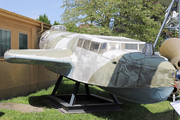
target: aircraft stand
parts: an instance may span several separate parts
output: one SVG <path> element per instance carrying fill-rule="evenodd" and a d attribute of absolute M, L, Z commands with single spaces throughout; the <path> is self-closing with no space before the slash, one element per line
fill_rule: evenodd
<path fill-rule="evenodd" d="M 74 89 L 72 94 L 68 94 L 62 95 L 55 94 L 59 86 L 63 79 L 63 76 L 60 76 L 51 95 L 49 96 L 53 101 L 52 103 L 50 100 L 48 104 L 57 108 L 58 108 L 59 111 L 63 113 L 82 113 L 91 112 L 114 111 L 119 111 L 123 109 L 120 109 L 120 104 L 121 104 L 114 95 L 110 94 L 110 95 L 112 99 L 113 100 L 105 98 L 94 94 L 90 94 L 89 88 L 87 83 L 85 86 L 86 94 L 78 94 L 77 95 L 80 83 L 81 82 L 76 82 Z"/>

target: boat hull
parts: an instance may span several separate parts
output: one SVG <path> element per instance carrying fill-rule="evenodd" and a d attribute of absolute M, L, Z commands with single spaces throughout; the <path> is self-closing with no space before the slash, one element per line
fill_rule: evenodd
<path fill-rule="evenodd" d="M 148 104 L 160 102 L 165 100 L 169 97 L 172 92 L 174 88 L 172 87 L 167 87 L 151 88 L 118 88 L 106 87 L 102 87 L 98 86 L 104 90 L 109 92 L 115 95 L 118 95 L 116 96 L 132 102 L 144 104 Z"/>

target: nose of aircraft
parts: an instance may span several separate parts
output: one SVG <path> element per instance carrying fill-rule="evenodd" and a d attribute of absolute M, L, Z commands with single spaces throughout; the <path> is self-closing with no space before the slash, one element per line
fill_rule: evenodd
<path fill-rule="evenodd" d="M 137 87 L 147 87 L 149 86 L 150 88 L 165 87 L 173 87 L 175 79 L 176 70 L 174 66 L 168 61 L 164 58 L 158 55 L 148 55 L 148 56 L 141 53 L 130 53 L 128 56 L 128 54 L 123 57 L 127 60 L 129 60 L 125 63 L 128 65 L 123 64 L 124 67 L 125 65 L 128 70 L 127 73 L 124 72 L 126 72 L 125 68 L 122 72 L 125 74 L 130 74 L 131 74 L 129 79 L 133 79 L 137 78 L 137 83 L 138 83 Z M 126 61 L 123 59 L 119 60 L 122 61 Z M 137 67 L 134 66 L 139 66 Z M 121 79 L 122 81 L 122 78 Z"/>
<path fill-rule="evenodd" d="M 118 67 L 117 71 L 114 72 L 114 76 L 116 76 L 116 79 L 112 79 L 111 83 L 118 88 L 122 88 L 118 90 L 108 89 L 110 92 L 114 92 L 117 95 L 127 100 L 139 103 L 146 103 L 144 104 L 151 103 L 156 103 L 165 100 L 169 97 L 173 90 L 174 86 L 175 76 L 176 70 L 172 64 L 168 61 L 162 57 L 158 55 L 147 55 L 140 53 L 129 53 L 131 54 L 126 54 L 122 57 L 118 63 L 117 67 Z M 103 88 L 106 89 L 108 88 Z"/>
<path fill-rule="evenodd" d="M 163 86 L 169 87 L 173 85 L 175 80 L 175 71 L 176 73 L 174 66 L 168 61 L 161 57 L 157 55 L 155 55 L 154 51 L 153 44 L 149 43 L 146 43 L 141 54 L 146 56 L 144 58 L 145 64 L 143 65 L 150 67 L 148 68 L 156 69 L 156 70 L 153 76 L 151 81 L 151 85 L 149 86 L 154 87 L 165 87 Z M 167 45 L 162 49 L 166 49 Z M 171 56 L 173 55 L 171 54 L 170 54 Z M 175 56 L 174 54 L 173 58 Z M 176 56 L 175 58 L 177 58 Z"/>
<path fill-rule="evenodd" d="M 108 87 L 100 87 L 103 89 L 118 96 L 127 100 L 132 101 L 138 103 L 142 103 L 146 104 L 151 103 L 155 103 L 160 102 L 165 100 L 169 97 L 173 90 L 174 86 L 175 76 L 176 70 L 172 64 L 168 61 L 162 57 L 158 55 L 146 55 L 139 52 L 135 52 L 137 53 L 129 53 L 122 56 L 119 61 L 113 74 L 109 84 Z"/>
<path fill-rule="evenodd" d="M 151 81 L 151 85 L 149 86 L 154 87 L 172 87 L 174 84 L 175 79 L 175 75 L 176 71 L 174 67 L 170 62 L 167 61 L 163 61 L 158 64 L 160 65 L 157 65 L 157 68 L 153 76 Z M 156 63 L 151 60 L 152 61 L 148 63 L 153 63 L 151 64 Z"/>

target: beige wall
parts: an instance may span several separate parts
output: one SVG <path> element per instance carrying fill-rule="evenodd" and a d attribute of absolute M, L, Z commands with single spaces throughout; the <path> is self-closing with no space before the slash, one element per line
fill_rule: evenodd
<path fill-rule="evenodd" d="M 45 66 L 34 65 L 16 64 L 11 64 L 6 62 L 3 57 L 0 57 L 0 99 L 4 99 L 16 96 L 23 95 L 33 92 L 39 89 L 46 88 L 51 85 L 55 83 L 58 77 L 58 75 L 46 69 L 45 70 Z M 42 29 L 41 27 L 42 23 L 38 21 L 7 11 L 0 9 L 0 29 L 8 30 L 11 31 L 11 49 L 18 49 L 19 47 L 19 33 L 23 33 L 28 35 L 28 49 L 37 49 L 38 47 L 38 41 L 37 37 L 39 36 L 38 32 Z M 43 30 L 49 29 L 51 26 L 47 24 L 43 23 Z"/>

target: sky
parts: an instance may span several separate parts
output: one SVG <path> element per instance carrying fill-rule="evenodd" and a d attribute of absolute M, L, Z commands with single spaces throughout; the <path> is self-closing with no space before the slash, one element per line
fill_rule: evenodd
<path fill-rule="evenodd" d="M 63 0 L 0 0 L 0 8 L 22 15 L 27 17 L 35 19 L 40 17 L 38 16 L 40 15 L 44 15 L 44 12 L 48 17 L 48 18 L 53 25 L 54 21 L 60 22 L 61 18 L 60 16 L 64 11 L 65 10 L 59 7 L 62 5 L 63 5 Z"/>

